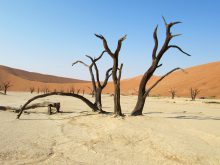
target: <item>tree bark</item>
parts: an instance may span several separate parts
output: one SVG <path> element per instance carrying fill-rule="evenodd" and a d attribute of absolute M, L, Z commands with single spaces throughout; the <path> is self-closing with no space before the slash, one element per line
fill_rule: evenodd
<path fill-rule="evenodd" d="M 123 116 L 121 109 L 120 98 L 120 85 L 118 84 L 114 84 L 114 114 L 117 116 Z"/>
<path fill-rule="evenodd" d="M 141 95 L 139 94 L 138 96 L 138 100 L 134 109 L 131 114 L 133 116 L 143 115 L 142 114 L 142 113 L 145 103 L 146 97 L 143 96 L 145 95 Z"/>
<path fill-rule="evenodd" d="M 102 89 L 100 88 L 96 88 L 95 97 L 95 104 L 101 112 L 102 109 L 102 98 L 101 97 L 102 93 Z"/>

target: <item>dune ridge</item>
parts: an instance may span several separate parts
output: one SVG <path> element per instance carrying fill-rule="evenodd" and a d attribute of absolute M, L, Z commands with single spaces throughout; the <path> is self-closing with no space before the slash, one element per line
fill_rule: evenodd
<path fill-rule="evenodd" d="M 179 71 L 174 72 L 163 80 L 158 86 L 154 88 L 150 94 L 152 96 L 170 96 L 169 90 L 172 88 L 175 88 L 177 92 L 177 96 L 182 97 L 190 97 L 189 90 L 191 87 L 200 89 L 199 97 L 207 97 L 220 98 L 220 61 L 196 66 L 185 69 L 185 72 Z M 60 77 L 35 73 L 7 67 L 3 66 L 0 66 L 0 81 L 11 81 L 13 85 L 10 89 L 12 91 L 29 91 L 29 87 L 35 87 L 35 89 L 39 88 L 41 92 L 44 88 L 48 88 L 50 91 L 57 90 L 67 91 L 74 87 L 76 90 L 81 89 L 81 93 L 84 89 L 85 94 L 91 92 L 91 85 L 89 81 L 85 81 L 74 79 Z M 121 81 L 121 93 L 124 95 L 133 95 L 137 94 L 138 88 L 142 75 L 129 79 L 125 79 Z M 106 87 L 103 92 L 109 94 L 113 93 L 113 84 L 110 82 Z M 159 79 L 159 76 L 153 76 L 148 85 L 151 86 L 155 81 Z"/>

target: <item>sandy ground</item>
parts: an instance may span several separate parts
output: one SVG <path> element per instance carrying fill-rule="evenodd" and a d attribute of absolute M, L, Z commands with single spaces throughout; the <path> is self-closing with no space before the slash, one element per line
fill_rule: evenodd
<path fill-rule="evenodd" d="M 29 111 L 32 113 L 22 115 L 20 120 L 15 119 L 17 114 L 7 111 L 0 111 L 0 164 L 77 164 L 97 164 L 103 165 L 107 164 L 126 165 L 147 165 L 177 165 L 181 164 L 188 165 L 220 165 L 220 104 L 213 103 L 209 104 L 204 102 L 215 101 L 220 102 L 219 100 L 198 100 L 194 102 L 184 98 L 178 98 L 174 100 L 167 98 L 148 98 L 146 104 L 144 111 L 144 116 L 136 117 L 126 116 L 125 118 L 115 118 L 110 115 L 102 115 L 93 113 L 85 104 L 74 98 L 57 96 L 54 96 L 40 100 L 61 101 L 61 109 L 63 113 L 51 115 L 46 114 L 48 108 L 40 108 Z M 34 96 L 28 93 L 15 93 L 11 92 L 6 96 L 0 95 L 0 105 L 20 106 L 29 98 Z M 122 96 L 122 104 L 123 112 L 128 116 L 134 105 L 136 100 L 136 96 Z M 105 95 L 103 99 L 104 110 L 109 111 L 113 111 L 113 107 L 112 97 Z M 88 98 L 92 99 L 89 95 Z"/>

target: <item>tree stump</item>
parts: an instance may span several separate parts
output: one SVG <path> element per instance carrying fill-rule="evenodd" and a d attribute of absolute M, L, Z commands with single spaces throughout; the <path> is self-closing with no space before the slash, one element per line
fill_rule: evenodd
<path fill-rule="evenodd" d="M 48 104 L 48 115 L 51 115 L 52 113 L 52 107 L 56 108 L 56 113 L 59 113 L 60 111 L 60 103 L 56 102 L 58 103 L 52 103 Z"/>

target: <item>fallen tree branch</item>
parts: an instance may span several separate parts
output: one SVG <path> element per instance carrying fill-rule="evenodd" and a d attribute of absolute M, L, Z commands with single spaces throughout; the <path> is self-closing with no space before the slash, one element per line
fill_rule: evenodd
<path fill-rule="evenodd" d="M 43 107 L 48 107 L 50 105 L 54 105 L 59 103 L 49 102 L 41 102 L 43 103 L 38 103 L 32 104 L 28 106 L 25 107 L 24 110 L 33 109 Z M 0 110 L 5 110 L 3 111 L 10 110 L 14 110 L 14 112 L 19 113 L 21 109 L 21 107 L 17 107 L 7 106 L 0 106 Z"/>
<path fill-rule="evenodd" d="M 93 111 L 97 111 L 99 110 L 97 106 L 92 103 L 91 101 L 84 97 L 78 94 L 71 93 L 57 92 L 51 92 L 53 93 L 48 93 L 40 95 L 38 95 L 30 99 L 22 106 L 20 111 L 18 115 L 17 114 L 17 119 L 19 119 L 21 115 L 27 106 L 29 104 L 35 100 L 37 99 L 46 97 L 55 95 L 66 96 L 73 97 L 77 98 L 81 100 L 89 106 Z"/>

